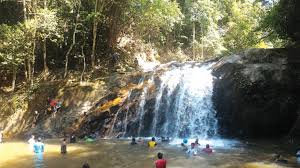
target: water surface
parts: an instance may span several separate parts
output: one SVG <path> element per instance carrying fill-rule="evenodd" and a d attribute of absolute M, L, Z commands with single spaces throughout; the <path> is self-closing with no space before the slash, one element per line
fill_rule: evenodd
<path fill-rule="evenodd" d="M 58 140 L 49 140 L 45 142 L 45 153 L 42 155 L 36 155 L 30 152 L 28 144 L 19 141 L 7 142 L 0 145 L 0 168 L 70 168 L 81 167 L 86 160 L 93 168 L 149 168 L 153 167 L 153 162 L 155 161 L 157 152 L 163 152 L 166 159 L 167 159 L 169 168 L 270 168 L 293 167 L 297 167 L 295 158 L 292 154 L 292 150 L 288 147 L 282 148 L 282 144 L 269 141 L 257 142 L 247 142 L 239 143 L 232 141 L 209 141 L 214 144 L 214 154 L 210 155 L 201 154 L 192 158 L 188 157 L 176 143 L 170 144 L 159 144 L 157 148 L 153 150 L 149 150 L 146 145 L 137 145 L 133 146 L 129 145 L 129 141 L 121 140 L 101 140 L 95 143 L 80 143 L 68 145 L 68 155 L 60 155 L 60 146 Z M 289 161 L 289 165 L 278 165 L 272 162 L 272 158 L 275 152 L 282 154 Z M 202 144 L 207 142 L 200 141 Z"/>

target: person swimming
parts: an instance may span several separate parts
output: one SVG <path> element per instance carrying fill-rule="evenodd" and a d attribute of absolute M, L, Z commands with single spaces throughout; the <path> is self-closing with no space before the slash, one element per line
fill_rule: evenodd
<path fill-rule="evenodd" d="M 45 152 L 44 151 L 44 145 L 41 141 L 41 138 L 38 138 L 37 142 L 35 142 L 33 148 L 34 148 L 34 152 L 38 154 L 41 153 Z"/>
<path fill-rule="evenodd" d="M 61 154 L 66 154 L 67 152 L 67 146 L 66 139 L 64 138 L 61 145 Z"/>
<path fill-rule="evenodd" d="M 157 146 L 157 144 L 155 140 L 155 137 L 152 137 L 151 141 L 148 142 L 148 147 L 151 148 L 155 148 L 153 147 Z"/>
<path fill-rule="evenodd" d="M 167 161 L 164 159 L 163 158 L 163 153 L 158 152 L 160 153 L 157 154 L 158 160 L 155 161 L 155 167 L 158 168 L 166 168 Z"/>
<path fill-rule="evenodd" d="M 136 144 L 136 140 L 133 136 L 131 143 L 129 144 L 133 145 L 136 145 L 137 143 Z"/>
<path fill-rule="evenodd" d="M 184 141 L 181 143 L 181 146 L 185 152 L 186 151 L 188 150 L 188 144 L 187 146 L 188 140 L 186 138 L 182 140 Z"/>
<path fill-rule="evenodd" d="M 198 153 L 197 149 L 195 148 L 196 144 L 195 143 L 191 143 L 191 148 L 186 151 L 186 153 L 190 156 L 196 156 Z"/>
<path fill-rule="evenodd" d="M 202 149 L 202 153 L 203 152 L 207 154 L 212 154 L 213 152 L 213 150 L 211 149 L 209 144 L 207 144 L 205 148 Z"/>

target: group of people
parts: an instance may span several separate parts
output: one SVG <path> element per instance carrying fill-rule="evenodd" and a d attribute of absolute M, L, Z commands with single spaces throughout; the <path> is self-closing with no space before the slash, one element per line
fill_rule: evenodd
<path fill-rule="evenodd" d="M 34 135 L 31 135 L 31 138 L 27 141 L 29 144 L 30 150 L 34 152 L 35 153 L 43 153 L 44 151 L 44 143 L 43 145 L 42 140 L 41 138 L 37 138 L 37 140 L 36 140 Z M 66 138 L 63 138 L 63 139 L 61 143 L 61 154 L 66 154 L 67 152 L 67 142 Z M 75 135 L 71 135 L 70 138 L 70 143 L 76 143 L 76 137 Z"/>
<path fill-rule="evenodd" d="M 209 144 L 206 144 L 204 148 L 200 148 L 199 140 L 197 139 L 192 143 L 188 146 L 188 139 L 183 139 L 181 146 L 185 152 L 188 156 L 196 156 L 201 152 L 209 155 L 213 153 L 213 149 L 211 148 Z M 34 135 L 32 135 L 28 142 L 30 146 L 30 150 L 37 154 L 41 154 L 44 153 L 44 145 L 41 141 L 41 138 L 37 138 L 37 140 L 36 140 Z M 159 152 L 158 154 L 157 152 L 157 159 L 154 163 L 155 167 L 158 168 L 166 168 L 167 162 L 163 157 L 163 153 Z M 147 146 L 151 149 L 155 148 L 158 144 L 155 137 L 152 137 L 150 141 L 147 142 Z M 62 141 L 61 146 L 61 154 L 67 154 L 67 141 L 65 137 Z M 133 145 L 140 144 L 144 144 L 144 141 L 141 137 L 137 140 L 133 137 L 130 144 Z M 287 163 L 288 161 L 284 159 L 282 159 L 280 155 L 276 155 L 276 159 L 275 161 L 279 163 Z M 71 134 L 70 139 L 70 143 L 76 143 L 76 136 Z M 164 142 L 169 142 L 171 138 L 166 138 L 163 137 L 159 140 L 163 143 Z M 297 160 L 300 165 L 300 149 L 299 149 L 296 154 Z M 81 168 L 90 168 L 90 166 L 86 161 Z M 0 142 L 2 142 L 2 133 L 0 130 Z"/>
<path fill-rule="evenodd" d="M 47 107 L 48 105 L 47 111 L 49 112 L 53 112 L 53 114 L 57 114 L 55 113 L 58 112 L 61 108 L 62 104 L 61 101 L 53 99 L 52 99 L 48 97 L 47 100 Z"/>
<path fill-rule="evenodd" d="M 190 156 L 197 156 L 200 151 L 200 146 L 199 141 L 197 138 L 194 143 L 191 143 L 190 147 L 186 144 L 188 144 L 188 140 L 187 139 L 183 139 L 183 143 L 182 141 L 181 145 L 182 146 L 184 151 Z M 166 168 L 166 163 L 168 162 L 164 159 L 163 158 L 163 153 L 159 153 L 157 154 L 158 160 L 155 161 L 155 164 L 156 168 Z M 155 137 L 152 137 L 150 141 L 147 144 L 147 146 L 151 149 L 155 148 L 157 145 L 157 143 Z M 201 151 L 206 154 L 212 154 L 213 152 L 213 151 L 209 144 L 206 144 L 205 149 L 204 147 Z M 137 142 L 134 137 L 133 137 L 130 144 L 133 145 L 139 144 L 143 144 L 143 141 L 140 137 Z M 169 142 L 171 138 L 167 137 L 168 138 L 163 137 L 159 140 L 163 143 L 164 142 Z"/>
<path fill-rule="evenodd" d="M 34 135 L 32 135 L 30 139 L 28 141 L 31 152 L 32 151 L 37 154 L 45 153 L 44 152 L 44 144 L 40 141 L 42 141 L 40 137 L 36 140 Z"/>
<path fill-rule="evenodd" d="M 190 146 L 188 146 L 188 141 L 187 139 L 183 139 L 183 143 L 182 141 L 181 146 L 186 153 L 190 156 L 194 156 L 199 155 L 197 154 L 201 152 L 207 154 L 211 154 L 213 153 L 213 149 L 211 148 L 209 144 L 206 144 L 205 148 L 200 148 L 199 140 L 197 138 L 193 144 L 192 142 Z"/>

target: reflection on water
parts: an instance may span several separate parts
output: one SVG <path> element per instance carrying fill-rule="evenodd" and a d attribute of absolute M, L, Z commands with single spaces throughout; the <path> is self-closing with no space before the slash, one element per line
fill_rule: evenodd
<path fill-rule="evenodd" d="M 37 153 L 36 155 L 35 153 L 34 160 L 34 167 L 37 168 L 43 168 L 44 167 L 43 154 L 41 153 Z"/>
<path fill-rule="evenodd" d="M 149 150 L 146 145 L 139 145 L 133 146 L 129 145 L 129 141 L 121 140 L 102 140 L 96 143 L 81 143 L 68 145 L 68 154 L 64 155 L 60 155 L 60 144 L 58 140 L 45 141 L 45 153 L 43 154 L 36 155 L 28 149 L 28 144 L 21 142 L 12 142 L 0 144 L 0 168 L 70 168 L 81 167 L 86 160 L 92 168 L 149 168 L 153 167 L 153 162 L 155 161 L 157 152 L 162 152 L 168 161 L 168 167 L 171 168 L 274 168 L 297 167 L 296 162 L 296 158 L 292 155 L 293 151 L 286 149 L 282 149 L 283 145 L 270 142 L 263 143 L 259 142 L 253 143 L 232 143 L 229 148 L 228 146 L 231 141 L 224 141 L 223 145 L 218 145 L 223 143 L 215 141 L 209 141 L 211 142 L 214 147 L 215 153 L 209 156 L 202 154 L 199 156 L 188 158 L 185 154 L 175 143 L 171 144 L 159 144 L 157 148 L 153 150 Z M 281 153 L 289 161 L 289 165 L 278 165 L 272 162 L 272 155 L 277 152 Z M 204 147 L 205 143 L 200 146 Z M 214 146 L 214 143 L 218 144 Z"/>

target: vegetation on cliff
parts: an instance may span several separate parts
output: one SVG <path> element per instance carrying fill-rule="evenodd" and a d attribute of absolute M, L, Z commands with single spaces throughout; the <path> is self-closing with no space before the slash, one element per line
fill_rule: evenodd
<path fill-rule="evenodd" d="M 266 48 L 274 46 L 283 46 L 288 37 L 295 41 L 298 35 L 287 30 L 284 18 L 295 18 L 295 10 L 286 11 L 290 5 L 296 9 L 296 1 L 291 0 L 287 3 L 283 0 L 279 2 L 244 0 L 226 0 L 222 1 L 216 0 L 179 0 L 175 1 L 163 0 L 103 0 L 91 0 L 83 2 L 79 0 L 31 1 L 5 1 L 1 2 L 0 33 L 0 56 L 1 86 L 11 85 L 13 91 L 17 83 L 25 80 L 33 87 L 36 76 L 42 72 L 45 80 L 52 70 L 61 69 L 63 78 L 67 78 L 70 70 L 81 71 L 80 79 L 85 81 L 87 72 L 99 72 L 103 75 L 116 70 L 123 71 L 135 70 L 137 62 L 136 58 L 141 57 L 152 61 L 157 60 L 164 62 L 174 60 L 183 61 L 208 59 L 220 55 L 226 55 L 242 51 L 247 48 Z M 294 23 L 292 19 L 288 19 L 288 23 Z M 283 15 L 289 17 L 277 17 Z M 279 35 L 274 36 L 275 32 Z"/>

